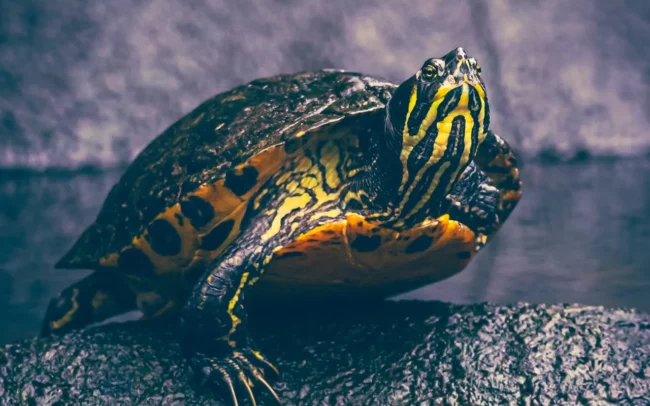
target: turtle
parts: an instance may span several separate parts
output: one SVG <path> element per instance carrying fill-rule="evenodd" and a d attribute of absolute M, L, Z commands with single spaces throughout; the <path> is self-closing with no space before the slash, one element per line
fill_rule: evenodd
<path fill-rule="evenodd" d="M 98 215 L 54 268 L 86 269 L 94 272 L 62 291 L 47 307 L 41 335 L 62 334 L 137 308 L 146 320 L 173 316 L 178 325 L 180 345 L 195 374 L 205 385 L 223 389 L 234 405 L 246 397 L 254 404 L 262 392 L 281 402 L 267 378 L 279 372 L 258 348 L 248 329 L 247 303 L 269 303 L 274 300 L 353 298 L 382 300 L 449 277 L 464 269 L 507 219 L 522 196 L 516 154 L 506 141 L 491 130 L 487 91 L 478 62 L 459 46 L 441 57 L 428 58 L 414 74 L 400 84 L 362 73 L 331 69 L 277 75 L 255 80 L 210 98 L 170 126 L 139 153 L 108 194 Z"/>

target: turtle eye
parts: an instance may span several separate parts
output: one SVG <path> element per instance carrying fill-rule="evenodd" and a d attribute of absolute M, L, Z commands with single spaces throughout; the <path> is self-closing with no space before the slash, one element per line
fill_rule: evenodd
<path fill-rule="evenodd" d="M 433 79 L 437 76 L 437 70 L 434 66 L 430 65 L 425 65 L 421 70 L 421 74 L 422 78 L 428 81 L 429 81 Z"/>

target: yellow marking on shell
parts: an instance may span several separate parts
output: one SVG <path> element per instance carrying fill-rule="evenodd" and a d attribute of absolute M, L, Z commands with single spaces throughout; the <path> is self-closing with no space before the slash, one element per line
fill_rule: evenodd
<path fill-rule="evenodd" d="M 282 175 L 277 178 L 275 182 L 276 186 L 278 186 L 285 183 L 288 179 L 289 180 L 293 173 L 288 171 L 288 172 L 283 173 Z"/>
<path fill-rule="evenodd" d="M 326 168 L 327 168 L 325 181 L 328 187 L 332 189 L 339 187 L 341 180 L 336 169 L 341 161 L 341 152 L 338 146 L 333 142 L 328 142 L 322 147 L 321 152 L 320 164 Z"/>
<path fill-rule="evenodd" d="M 258 210 L 261 204 L 261 200 L 268 194 L 269 190 L 270 189 L 263 189 L 255 198 L 253 204 L 253 208 L 256 210 Z"/>
<path fill-rule="evenodd" d="M 341 215 L 342 211 L 338 208 L 333 208 L 335 209 L 327 210 L 329 211 L 318 212 L 311 217 L 310 220 L 317 220 L 323 218 L 335 218 Z"/>
<path fill-rule="evenodd" d="M 235 221 L 229 234 L 219 247 L 213 250 L 206 250 L 199 248 L 196 249 L 189 265 L 184 268 L 183 271 L 190 269 L 215 259 L 231 244 L 240 232 L 241 221 L 246 211 L 246 205 L 242 204 L 235 209 L 231 215 L 223 219 L 223 221 L 231 220 Z M 201 237 L 209 234 L 210 230 L 201 235 Z M 215 225 L 215 227 L 219 226 L 220 223 Z"/>
<path fill-rule="evenodd" d="M 132 246 L 139 248 L 150 260 L 153 264 L 156 272 L 160 274 L 177 272 L 188 265 L 192 257 L 193 252 L 198 248 L 198 238 L 196 230 L 192 227 L 188 219 L 183 219 L 183 225 L 180 224 L 177 215 L 182 216 L 179 203 L 173 206 L 168 208 L 162 213 L 156 216 L 155 220 L 165 220 L 172 225 L 180 237 L 181 245 L 180 251 L 177 255 L 171 256 L 164 256 L 154 251 L 146 238 L 148 231 L 132 239 Z"/>
<path fill-rule="evenodd" d="M 221 123 L 219 124 L 215 127 L 215 131 L 217 131 L 224 127 L 225 123 Z"/>
<path fill-rule="evenodd" d="M 238 288 L 233 297 L 229 302 L 227 311 L 231 319 L 232 324 L 231 328 L 229 332 L 229 337 L 235 333 L 237 326 L 241 323 L 241 319 L 234 314 L 234 309 L 237 304 L 239 300 L 239 297 L 243 288 L 246 284 L 246 282 L 249 276 L 249 272 L 243 272 Z M 229 342 L 234 348 L 236 345 L 231 339 Z"/>
<path fill-rule="evenodd" d="M 306 157 L 302 157 L 299 161 L 297 166 L 295 167 L 296 172 L 305 172 L 309 170 L 313 165 L 313 164 L 310 158 Z"/>
<path fill-rule="evenodd" d="M 367 193 L 363 190 L 355 191 L 357 192 L 349 190 L 346 194 L 343 200 L 347 203 L 354 199 L 360 202 L 365 209 L 366 205 L 362 202 L 366 199 L 362 199 L 362 196 L 368 197 Z"/>
<path fill-rule="evenodd" d="M 336 193 L 327 193 L 323 188 L 323 177 L 321 172 L 318 167 L 314 164 L 308 173 L 309 174 L 314 176 L 308 178 L 316 181 L 311 183 L 311 187 L 302 186 L 309 190 L 316 196 L 317 204 L 312 210 L 314 210 L 319 207 L 326 203 L 339 198 L 339 194 L 335 192 Z M 336 166 L 331 166 L 327 165 L 326 168 L 326 179 L 332 172 L 336 172 Z M 338 148 L 336 151 L 338 152 Z"/>
<path fill-rule="evenodd" d="M 216 258 L 232 241 L 239 231 L 239 226 L 245 211 L 246 203 L 259 189 L 283 164 L 286 159 L 286 154 L 283 147 L 278 144 L 265 149 L 234 169 L 235 173 L 242 174 L 245 166 L 254 166 L 258 173 L 258 177 L 256 185 L 244 195 L 238 196 L 226 187 L 223 179 L 211 184 L 203 184 L 188 196 L 196 196 L 207 202 L 213 207 L 214 213 L 212 220 L 198 230 L 194 228 L 186 217 L 182 215 L 179 202 L 173 205 L 155 217 L 153 221 L 162 219 L 168 221 L 176 230 L 181 240 L 181 249 L 178 255 L 170 256 L 163 256 L 154 251 L 145 237 L 148 231 L 132 238 L 131 246 L 139 248 L 152 262 L 156 273 L 161 274 L 183 272 L 195 266 L 200 262 Z M 236 220 L 232 231 L 224 243 L 214 251 L 209 252 L 199 249 L 200 238 L 208 233 L 218 225 L 229 219 Z M 110 254 L 101 261 L 108 266 L 117 266 L 119 254 Z M 183 218 L 181 226 L 178 217 Z"/>
<path fill-rule="evenodd" d="M 174 256 L 161 256 L 152 250 L 145 238 L 146 231 L 132 239 L 131 245 L 140 249 L 152 262 L 157 273 L 162 274 L 181 273 L 200 266 L 204 263 L 217 257 L 234 239 L 240 232 L 241 220 L 245 213 L 248 201 L 256 194 L 253 208 L 259 209 L 264 194 L 270 191 L 265 190 L 258 193 L 261 186 L 273 175 L 281 173 L 276 182 L 278 186 L 291 182 L 284 186 L 288 192 L 301 194 L 300 198 L 289 200 L 290 205 L 302 199 L 305 205 L 310 197 L 301 190 L 301 177 L 295 175 L 301 172 L 306 173 L 313 173 L 317 176 L 315 181 L 306 181 L 302 187 L 312 186 L 319 203 L 310 211 L 316 211 L 323 203 L 332 201 L 338 198 L 337 194 L 327 194 L 322 188 L 322 183 L 329 181 L 332 185 L 336 183 L 335 176 L 331 174 L 340 159 L 342 152 L 337 150 L 336 144 L 331 143 L 327 148 L 326 158 L 327 168 L 325 180 L 310 159 L 300 153 L 306 146 L 299 148 L 296 158 L 289 160 L 283 145 L 275 145 L 265 149 L 252 157 L 245 163 L 234 169 L 240 174 L 245 166 L 253 166 L 258 172 L 257 184 L 243 196 L 237 196 L 226 186 L 223 179 L 211 184 L 203 184 L 187 196 L 196 196 L 207 202 L 213 207 L 214 215 L 211 221 L 198 229 L 194 228 L 188 218 L 183 216 L 178 203 L 166 209 L 152 220 L 165 219 L 176 229 L 181 239 L 181 252 Z M 212 251 L 200 250 L 200 239 L 224 221 L 234 219 L 233 229 L 221 246 Z M 316 151 L 319 139 L 333 140 L 349 135 L 349 131 L 339 131 L 331 134 L 324 128 L 318 130 L 317 135 L 307 142 L 312 150 Z M 102 265 L 117 267 L 119 263 L 119 253 L 112 253 L 101 259 Z M 266 214 L 275 216 L 281 214 L 271 210 Z M 276 219 L 275 228 L 280 220 Z M 179 216 L 183 225 L 178 221 Z M 284 171 L 278 171 L 284 167 Z M 319 183 L 320 187 L 314 184 Z"/>
<path fill-rule="evenodd" d="M 308 204 L 311 199 L 310 195 L 306 193 L 298 196 L 291 196 L 286 198 L 278 209 L 276 214 L 272 221 L 272 223 L 268 230 L 262 235 L 261 240 L 262 242 L 266 242 L 280 231 L 282 218 L 295 209 L 302 209 Z"/>
<path fill-rule="evenodd" d="M 200 123 L 203 118 L 205 115 L 204 111 L 203 113 L 202 111 L 193 121 L 192 119 L 191 126 L 193 127 Z"/>
<path fill-rule="evenodd" d="M 222 180 L 212 184 L 205 184 L 201 186 L 194 192 L 189 195 L 191 195 L 199 197 L 209 203 L 213 208 L 214 212 L 214 216 L 212 220 L 201 229 L 203 230 L 212 228 L 216 223 L 221 222 L 223 218 L 229 214 L 238 206 L 243 202 L 243 199 L 234 194 L 230 189 L 226 187 L 224 181 Z"/>
<path fill-rule="evenodd" d="M 318 178 L 309 176 L 310 177 L 303 177 L 300 181 L 300 186 L 305 189 L 311 189 L 317 187 L 321 186 L 320 185 Z"/>
<path fill-rule="evenodd" d="M 50 326 L 53 330 L 57 330 L 69 323 L 72 319 L 73 315 L 78 311 L 79 307 L 79 303 L 77 302 L 77 298 L 79 294 L 79 289 L 73 287 L 72 294 L 69 300 L 72 302 L 72 306 L 70 310 L 64 314 L 61 318 L 49 322 Z"/>
<path fill-rule="evenodd" d="M 223 102 L 230 102 L 239 100 L 243 100 L 246 98 L 245 95 L 244 95 L 240 93 L 236 93 L 234 94 L 224 98 L 222 101 Z"/>
<path fill-rule="evenodd" d="M 299 181 L 295 180 L 293 180 L 286 185 L 286 189 L 288 193 L 293 193 L 297 191 L 300 186 L 300 185 Z"/>
<path fill-rule="evenodd" d="M 468 227 L 449 219 L 448 215 L 435 219 L 429 218 L 412 228 L 399 232 L 372 222 L 360 215 L 351 213 L 344 218 L 318 226 L 298 236 L 284 246 L 275 249 L 273 258 L 266 268 L 264 275 L 247 294 L 254 300 L 299 297 L 328 297 L 333 293 L 355 297 L 360 292 L 386 297 L 446 278 L 460 271 L 471 261 L 477 237 Z M 353 247 L 360 236 L 368 238 L 380 237 L 377 245 L 365 251 Z M 409 250 L 410 245 L 419 237 L 428 237 L 431 245 Z M 305 255 L 289 255 L 300 252 Z"/>
<path fill-rule="evenodd" d="M 99 262 L 102 267 L 117 267 L 118 265 L 119 254 L 115 253 L 112 253 L 104 257 L 100 258 Z"/>

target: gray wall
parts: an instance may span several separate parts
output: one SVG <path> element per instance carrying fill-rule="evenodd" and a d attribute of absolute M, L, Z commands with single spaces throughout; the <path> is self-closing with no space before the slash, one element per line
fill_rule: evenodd
<path fill-rule="evenodd" d="M 400 81 L 414 72 L 428 56 L 438 56 L 456 46 L 463 46 L 483 64 L 494 113 L 494 128 L 530 156 L 547 150 L 568 158 L 581 150 L 600 155 L 646 154 L 650 146 L 648 130 L 650 59 L 650 1 L 591 0 L 412 0 L 408 1 L 294 0 L 185 0 L 147 1 L 0 0 L 0 167 L 76 167 L 82 165 L 111 166 L 127 162 L 158 133 L 208 96 L 255 78 L 276 73 L 330 67 L 361 71 Z"/>

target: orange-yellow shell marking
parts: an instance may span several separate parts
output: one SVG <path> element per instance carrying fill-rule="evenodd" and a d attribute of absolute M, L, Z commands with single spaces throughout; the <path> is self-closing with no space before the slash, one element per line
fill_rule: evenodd
<path fill-rule="evenodd" d="M 142 234 L 133 238 L 132 243 L 123 250 L 134 247 L 143 252 L 152 263 L 157 274 L 176 273 L 180 270 L 186 270 L 195 266 L 199 263 L 217 257 L 239 232 L 239 225 L 245 213 L 246 202 L 256 193 L 264 182 L 279 170 L 288 156 L 282 144 L 268 148 L 252 157 L 246 162 L 235 169 L 234 173 L 239 176 L 248 168 L 254 168 L 258 174 L 255 183 L 246 193 L 239 196 L 226 186 L 226 182 L 222 179 L 213 184 L 205 184 L 189 195 L 198 197 L 209 204 L 214 209 L 214 215 L 208 223 L 200 227 L 195 228 L 181 210 L 181 204 L 177 203 L 167 209 L 156 217 L 152 223 L 158 220 L 164 220 L 171 224 L 180 237 L 180 251 L 175 255 L 162 255 L 153 249 L 146 229 Z M 228 229 L 228 234 L 216 248 L 208 250 L 201 249 L 201 241 L 212 231 L 221 224 L 232 219 L 233 225 Z M 101 266 L 110 267 L 118 267 L 120 254 L 112 253 L 100 259 Z"/>
<path fill-rule="evenodd" d="M 255 285 L 251 294 L 255 298 L 275 298 L 308 297 L 330 295 L 357 295 L 362 292 L 378 296 L 389 296 L 446 278 L 462 270 L 471 260 L 475 252 L 475 233 L 470 229 L 445 215 L 435 219 L 430 219 L 411 229 L 401 232 L 378 226 L 355 214 L 348 214 L 346 218 L 317 227 L 301 235 L 284 247 L 277 249 L 264 275 Z"/>

